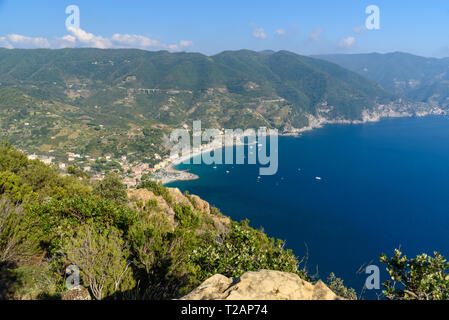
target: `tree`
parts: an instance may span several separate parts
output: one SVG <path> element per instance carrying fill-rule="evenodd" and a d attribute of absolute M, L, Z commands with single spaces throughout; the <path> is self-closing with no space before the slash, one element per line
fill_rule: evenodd
<path fill-rule="evenodd" d="M 2 197 L 0 200 L 0 263 L 11 262 L 16 262 L 20 260 L 25 260 L 38 252 L 38 239 L 35 237 L 36 233 L 32 231 L 32 226 L 29 224 L 21 207 L 15 206 L 7 199 Z"/>
<path fill-rule="evenodd" d="M 145 275 L 143 284 L 146 288 L 144 294 L 146 298 L 155 299 L 160 299 L 173 298 L 181 293 L 186 294 L 186 290 L 191 290 L 193 285 L 198 285 L 194 278 L 195 272 L 195 267 L 189 260 L 190 253 L 195 247 L 195 237 L 193 232 L 186 232 L 180 228 L 173 229 L 165 214 L 161 213 L 154 213 L 148 219 L 148 221 L 134 225 L 130 233 L 130 237 L 133 251 L 135 254 L 135 265 L 143 271 Z"/>
<path fill-rule="evenodd" d="M 108 173 L 103 180 L 97 181 L 94 186 L 93 193 L 98 196 L 112 201 L 117 204 L 121 205 L 126 204 L 128 200 L 127 196 L 126 187 L 122 182 L 119 176 L 113 173 Z"/>
<path fill-rule="evenodd" d="M 81 269 L 81 273 L 84 283 L 89 285 L 90 290 L 97 300 L 101 300 L 109 295 L 122 291 L 132 289 L 135 284 L 132 277 L 129 258 L 129 251 L 124 242 L 119 231 L 113 228 L 106 229 L 105 231 L 100 231 L 94 230 L 90 225 L 85 225 L 80 228 L 75 236 L 71 238 L 66 247 L 67 256 L 70 261 Z"/>
<path fill-rule="evenodd" d="M 383 292 L 389 300 L 445 300 L 449 299 L 449 265 L 445 257 L 434 251 L 434 257 L 423 254 L 419 255 L 415 258 L 409 260 L 400 250 L 396 249 L 395 254 L 392 258 L 388 258 L 385 254 L 381 254 L 380 261 L 387 264 L 387 270 L 392 278 L 383 283 L 385 289 Z"/>

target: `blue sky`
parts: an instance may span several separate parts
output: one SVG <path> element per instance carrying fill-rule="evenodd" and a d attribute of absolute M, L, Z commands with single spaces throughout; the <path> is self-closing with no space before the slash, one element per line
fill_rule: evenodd
<path fill-rule="evenodd" d="M 288 50 L 301 54 L 378 52 L 404 51 L 426 56 L 449 56 L 449 0 L 420 1 L 404 0 L 373 1 L 353 0 L 279 0 L 275 1 L 231 0 L 179 0 L 155 1 L 129 0 L 125 1 L 103 0 L 0 0 L 0 46 L 25 48 L 46 47 L 56 48 L 65 47 L 136 47 L 151 50 L 191 51 L 213 54 L 226 50 L 246 49 L 259 50 Z M 367 16 L 364 9 L 369 5 L 377 5 L 380 10 L 380 30 L 363 30 Z M 65 23 L 67 16 L 65 10 L 68 5 L 77 5 L 80 10 L 80 30 L 67 30 Z"/>

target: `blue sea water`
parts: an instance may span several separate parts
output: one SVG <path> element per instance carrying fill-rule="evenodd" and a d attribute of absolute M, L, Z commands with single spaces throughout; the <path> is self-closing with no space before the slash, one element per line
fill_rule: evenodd
<path fill-rule="evenodd" d="M 400 247 L 407 256 L 414 256 L 420 253 L 438 251 L 449 257 L 449 117 L 427 117 L 391 119 L 360 125 L 330 125 L 307 133 L 299 138 L 289 137 L 279 137 L 279 169 L 276 175 L 259 177 L 258 165 L 218 165 L 216 169 L 208 165 L 179 165 L 179 169 L 188 169 L 201 177 L 197 180 L 167 184 L 198 195 L 235 220 L 250 219 L 252 227 L 263 227 L 267 235 L 285 240 L 287 246 L 299 257 L 308 256 L 307 267 L 310 274 L 315 274 L 324 280 L 332 271 L 360 293 L 367 275 L 358 272 L 361 266 L 375 263 L 383 271 L 386 267 L 377 261 L 382 252 L 392 255 L 394 249 Z M 371 298 L 381 291 L 369 291 L 365 296 Z M 387 279 L 387 272 L 381 271 L 381 282 Z M 323 180 L 315 180 L 318 175 Z"/>

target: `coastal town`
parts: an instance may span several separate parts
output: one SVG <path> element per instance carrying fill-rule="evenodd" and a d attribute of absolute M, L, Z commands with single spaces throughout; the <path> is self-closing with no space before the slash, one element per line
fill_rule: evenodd
<path fill-rule="evenodd" d="M 54 156 L 31 154 L 27 157 L 31 160 L 39 160 L 48 165 L 52 165 L 59 169 L 62 174 L 69 174 L 70 168 L 77 168 L 89 176 L 92 181 L 102 180 L 107 173 L 114 172 L 121 176 L 124 184 L 129 188 L 134 188 L 142 181 L 149 179 L 162 182 L 164 184 L 176 181 L 193 180 L 199 177 L 186 171 L 177 170 L 173 168 L 174 164 L 169 156 L 164 159 L 156 153 L 155 157 L 161 161 L 152 167 L 147 163 L 137 161 L 129 162 L 126 155 L 118 159 L 115 159 L 109 156 L 95 158 L 88 155 L 77 154 L 72 152 L 66 152 L 66 161 L 56 161 Z M 25 154 L 27 153 L 22 150 L 18 150 Z"/>
<path fill-rule="evenodd" d="M 186 155 L 182 154 L 175 154 L 162 156 L 156 153 L 152 156 L 159 162 L 152 166 L 147 162 L 138 160 L 130 161 L 129 160 L 133 154 L 124 155 L 119 158 L 115 158 L 109 155 L 97 157 L 67 151 L 62 157 L 47 155 L 28 154 L 25 150 L 19 149 L 19 151 L 27 155 L 30 160 L 39 160 L 48 165 L 52 165 L 59 169 L 61 173 L 67 175 L 74 171 L 78 170 L 89 176 L 92 181 L 98 181 L 103 179 L 110 171 L 120 175 L 124 184 L 130 189 L 136 188 L 141 181 L 148 180 L 157 181 L 166 184 L 176 181 L 185 181 L 198 179 L 198 176 L 185 170 L 178 170 L 174 167 L 196 156 L 228 146 L 241 146 L 247 144 L 244 138 L 248 136 L 248 131 L 244 132 L 232 132 L 229 135 L 225 134 L 225 129 L 217 130 L 218 135 L 222 139 L 214 139 L 207 143 L 203 143 L 198 146 L 192 147 L 191 152 Z M 201 135 L 201 131 L 193 134 L 195 135 Z M 266 127 L 262 127 L 263 132 L 268 129 Z M 52 150 L 48 153 L 52 155 Z M 257 142 L 248 143 L 249 145 Z"/>

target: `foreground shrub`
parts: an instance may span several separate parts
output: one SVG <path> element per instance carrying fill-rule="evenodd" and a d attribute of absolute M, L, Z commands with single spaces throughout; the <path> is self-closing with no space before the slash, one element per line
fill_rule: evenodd
<path fill-rule="evenodd" d="M 90 196 L 86 197 L 74 196 L 74 197 L 61 200 L 52 200 L 44 204 L 36 205 L 31 208 L 31 215 L 36 220 L 40 227 L 41 232 L 43 249 L 47 249 L 54 253 L 58 252 L 63 244 L 64 240 L 69 239 L 80 225 L 89 224 L 101 230 L 103 230 L 109 226 L 114 227 L 126 233 L 132 224 L 136 222 L 139 218 L 136 212 L 124 206 L 119 206 L 108 200 Z"/>
<path fill-rule="evenodd" d="M 57 280 L 54 274 L 46 263 L 41 263 L 39 264 L 27 264 L 17 267 L 18 268 L 5 269 L 0 268 L 0 291 L 5 290 L 8 294 L 4 296 L 0 292 L 0 298 L 23 300 L 59 299 L 59 295 L 57 292 Z"/>
<path fill-rule="evenodd" d="M 26 216 L 22 207 L 13 205 L 7 198 L 1 197 L 0 200 L 0 263 L 8 263 L 25 262 L 39 251 L 39 239 L 34 229 L 35 229 Z"/>
<path fill-rule="evenodd" d="M 74 177 L 64 177 L 60 175 L 56 168 L 48 166 L 38 160 L 29 160 L 27 156 L 17 151 L 8 142 L 0 142 L 0 169 L 1 181 L 0 194 L 6 192 L 15 197 L 15 200 L 23 201 L 37 198 L 41 201 L 45 201 L 47 198 L 60 199 L 76 195 L 85 196 L 91 194 L 87 184 L 86 180 L 81 181 Z"/>
<path fill-rule="evenodd" d="M 330 274 L 327 280 L 327 284 L 330 289 L 336 294 L 339 296 L 349 300 L 357 300 L 357 295 L 354 289 L 352 288 L 348 288 L 344 285 L 344 281 L 336 276 L 334 273 L 330 273 Z"/>
<path fill-rule="evenodd" d="M 397 300 L 445 300 L 449 299 L 449 265 L 445 257 L 436 252 L 433 257 L 423 254 L 419 255 L 415 258 L 409 259 L 399 250 L 395 250 L 393 258 L 388 258 L 384 253 L 379 260 L 387 264 L 387 270 L 392 279 L 382 283 L 385 289 L 383 292 L 388 299 Z"/>
<path fill-rule="evenodd" d="M 256 271 L 262 269 L 276 270 L 296 273 L 305 278 L 305 272 L 298 270 L 298 261 L 291 251 L 284 248 L 284 243 L 280 240 L 275 241 L 273 238 L 269 238 L 261 231 L 251 228 L 247 220 L 240 223 L 235 222 L 231 222 L 231 231 L 215 241 L 204 242 L 201 246 L 193 251 L 192 260 L 199 266 L 200 270 L 199 277 L 205 279 L 217 273 L 222 274 L 228 277 L 237 277 L 248 271 Z"/>
<path fill-rule="evenodd" d="M 135 259 L 135 266 L 139 269 L 142 276 L 141 283 L 143 287 L 142 294 L 145 298 L 156 299 L 163 299 L 172 298 L 186 293 L 199 283 L 196 276 L 196 268 L 189 259 L 191 253 L 197 245 L 199 240 L 193 230 L 184 229 L 183 227 L 175 228 L 170 224 L 165 214 L 161 213 L 156 213 L 149 217 L 147 221 L 134 225 L 130 233 L 130 237 Z"/>
<path fill-rule="evenodd" d="M 97 300 L 100 300 L 107 296 L 132 289 L 135 285 L 132 276 L 129 258 L 129 251 L 124 242 L 119 231 L 113 228 L 109 228 L 103 231 L 96 230 L 88 225 L 83 225 L 77 232 L 68 242 L 65 249 L 68 259 L 75 265 L 81 269 L 81 273 L 84 284 L 88 285 L 92 293 Z"/>
<path fill-rule="evenodd" d="M 105 176 L 103 180 L 98 181 L 94 184 L 93 193 L 94 194 L 100 197 L 111 201 L 117 204 L 122 205 L 127 204 L 128 200 L 126 189 L 126 186 L 122 182 L 120 178 L 117 174 L 110 173 Z"/>

